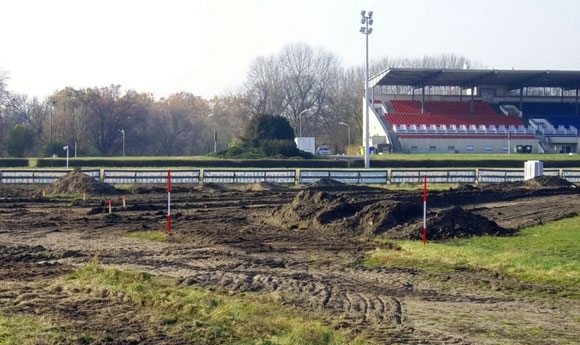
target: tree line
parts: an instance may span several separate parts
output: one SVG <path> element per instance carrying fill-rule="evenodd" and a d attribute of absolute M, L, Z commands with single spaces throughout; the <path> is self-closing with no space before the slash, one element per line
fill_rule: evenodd
<path fill-rule="evenodd" d="M 207 99 L 185 92 L 176 93 L 158 100 L 151 94 L 122 89 L 121 85 L 77 89 L 69 87 L 58 91 L 42 100 L 8 92 L 9 75 L 0 71 L 0 156 L 5 157 L 48 157 L 54 155 L 62 156 L 64 146 L 79 156 L 119 156 L 124 152 L 129 156 L 178 156 L 201 155 L 226 148 L 240 139 L 246 126 L 255 114 L 279 115 L 287 119 L 296 135 L 316 137 L 317 144 L 331 146 L 334 152 L 344 152 L 347 141 L 347 130 L 340 122 L 349 124 L 352 143 L 360 143 L 362 133 L 362 99 L 364 92 L 364 66 L 342 67 L 338 57 L 322 48 L 314 48 L 304 43 L 286 45 L 278 54 L 257 57 L 249 66 L 246 80 L 237 92 Z M 453 54 L 413 59 L 391 59 L 387 57 L 371 64 L 370 75 L 391 67 L 436 67 L 455 68 L 472 67 L 473 63 L 468 59 Z"/>

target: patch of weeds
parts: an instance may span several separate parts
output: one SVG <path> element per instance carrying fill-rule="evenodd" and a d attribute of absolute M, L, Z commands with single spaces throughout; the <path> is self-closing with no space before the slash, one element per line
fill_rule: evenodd
<path fill-rule="evenodd" d="M 92 290 L 106 289 L 127 296 L 128 309 L 133 304 L 139 307 L 139 313 L 146 316 L 152 325 L 159 325 L 161 331 L 170 336 L 201 344 L 310 344 L 361 345 L 371 343 L 360 336 L 353 338 L 349 333 L 341 331 L 312 320 L 313 314 L 306 318 L 298 316 L 294 310 L 276 301 L 285 300 L 292 296 L 269 296 L 268 298 L 250 294 L 239 296 L 230 296 L 175 282 L 171 280 L 136 271 L 121 271 L 117 269 L 101 267 L 95 260 L 66 278 L 66 283 L 73 286 L 88 287 Z M 161 315 L 158 310 L 164 310 Z"/>
<path fill-rule="evenodd" d="M 0 344 L 7 345 L 36 344 L 56 344 L 65 343 L 65 336 L 57 325 L 41 316 L 25 316 L 7 315 L 0 312 Z"/>
<path fill-rule="evenodd" d="M 80 337 L 79 342 L 79 343 L 84 345 L 85 344 L 92 344 L 96 339 L 92 336 L 88 334 L 84 334 Z"/>
<path fill-rule="evenodd" d="M 134 231 L 123 234 L 124 237 L 141 239 L 156 242 L 163 242 L 167 241 L 168 235 L 166 232 L 158 231 Z"/>

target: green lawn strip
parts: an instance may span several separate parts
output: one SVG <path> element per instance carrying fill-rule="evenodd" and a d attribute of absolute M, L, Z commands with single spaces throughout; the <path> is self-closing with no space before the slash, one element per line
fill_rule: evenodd
<path fill-rule="evenodd" d="M 102 267 L 93 262 L 67 277 L 67 283 L 85 287 L 89 286 L 105 288 L 125 294 L 129 297 L 130 302 L 151 311 L 150 320 L 156 324 L 167 325 L 168 329 L 179 329 L 186 325 L 196 327 L 185 327 L 181 335 L 190 338 L 198 343 L 259 344 L 370 344 L 361 337 L 353 339 L 348 333 L 336 330 L 308 317 L 298 316 L 292 309 L 270 302 L 264 297 L 249 294 L 242 297 L 224 295 L 191 286 L 176 285 L 174 281 L 153 276 L 147 273 L 126 271 Z"/>
<path fill-rule="evenodd" d="M 577 227 L 580 217 L 576 217 L 522 230 L 517 235 L 509 237 L 494 237 L 488 236 L 442 242 L 430 242 L 425 246 L 419 241 L 402 241 L 397 243 L 403 249 L 399 251 L 378 249 L 371 253 L 367 259 L 367 264 L 371 266 L 386 266 L 411 267 L 436 271 L 451 271 L 459 269 L 483 269 L 509 276 L 525 282 L 542 284 L 546 283 L 559 285 L 563 287 L 577 287 L 580 283 L 580 232 Z"/>

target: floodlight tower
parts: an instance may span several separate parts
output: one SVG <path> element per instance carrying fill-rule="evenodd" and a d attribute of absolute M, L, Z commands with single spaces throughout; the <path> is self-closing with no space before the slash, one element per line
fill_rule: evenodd
<path fill-rule="evenodd" d="M 361 24 L 364 25 L 360 28 L 360 32 L 365 35 L 366 43 L 366 48 L 365 75 L 365 88 L 364 99 L 365 103 L 364 112 L 363 123 L 364 131 L 363 135 L 364 143 L 364 160 L 365 168 L 370 168 L 369 145 L 369 103 L 368 99 L 369 79 L 369 51 L 368 47 L 369 37 L 373 30 L 370 26 L 374 23 L 372 18 L 373 12 L 369 11 L 361 10 Z"/>

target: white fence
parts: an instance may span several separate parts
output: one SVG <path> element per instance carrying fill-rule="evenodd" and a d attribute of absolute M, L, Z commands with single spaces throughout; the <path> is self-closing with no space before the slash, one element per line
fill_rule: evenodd
<path fill-rule="evenodd" d="M 134 171 L 128 170 L 103 170 L 102 179 L 103 182 L 111 184 L 163 184 L 167 183 L 168 170 L 138 170 Z M 171 170 L 171 181 L 178 184 L 185 183 L 200 183 L 200 170 Z"/>
<path fill-rule="evenodd" d="M 21 169 L 19 170 L 0 170 L 0 183 L 5 184 L 47 184 L 52 183 L 72 170 L 63 169 L 57 170 L 47 170 L 25 169 Z M 99 180 L 101 172 L 100 170 L 83 170 L 84 173 Z"/>
<path fill-rule="evenodd" d="M 323 178 L 327 178 L 348 184 L 384 184 L 388 183 L 388 170 L 353 170 L 300 170 L 298 183 L 303 184 L 308 184 L 313 183 Z"/>
<path fill-rule="evenodd" d="M 332 179 L 347 184 L 387 184 L 422 183 L 426 174 L 429 183 L 460 184 L 492 183 L 524 181 L 524 168 L 519 169 L 242 169 L 215 169 L 171 170 L 171 179 L 173 184 L 230 183 L 242 184 L 247 183 L 269 182 L 287 184 L 310 184 L 324 178 Z M 102 170 L 82 170 L 88 175 L 100 181 L 111 184 L 166 184 L 168 171 L 159 169 L 117 170 L 100 169 Z M 71 170 L 54 170 L 20 169 L 18 170 L 0 170 L 0 184 L 51 184 Z M 580 183 L 580 169 L 544 169 L 544 175 L 560 177 L 574 183 Z"/>

